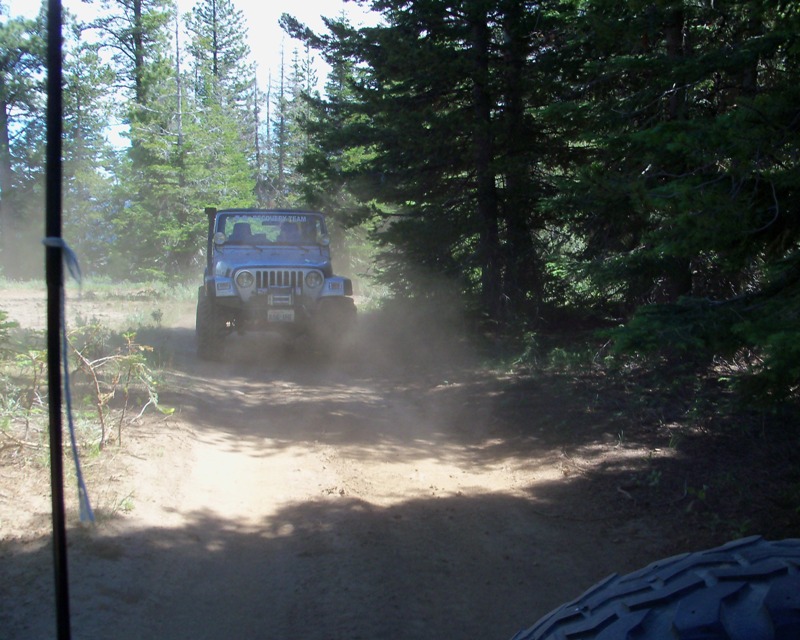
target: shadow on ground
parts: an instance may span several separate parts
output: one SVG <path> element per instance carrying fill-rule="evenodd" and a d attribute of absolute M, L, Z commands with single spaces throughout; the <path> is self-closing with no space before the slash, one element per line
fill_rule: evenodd
<path fill-rule="evenodd" d="M 211 511 L 186 513 L 184 527 L 146 530 L 119 536 L 91 531 L 72 531 L 70 549 L 73 637 L 78 638 L 329 638 L 506 638 L 610 572 L 632 570 L 659 551 L 659 546 L 635 520 L 621 525 L 608 519 L 547 517 L 540 512 L 563 501 L 563 486 L 539 486 L 535 501 L 499 495 L 471 497 L 458 496 L 413 500 L 382 509 L 362 501 L 338 496 L 288 507 L 250 527 L 216 517 Z M 47 541 L 35 540 L 22 545 L 7 545 L 3 552 L 0 597 L 4 603 L 18 602 L 13 610 L 3 606 L 0 622 L 4 638 L 47 638 L 53 636 L 52 561 Z M 585 482 L 572 483 L 571 491 L 585 491 Z"/>

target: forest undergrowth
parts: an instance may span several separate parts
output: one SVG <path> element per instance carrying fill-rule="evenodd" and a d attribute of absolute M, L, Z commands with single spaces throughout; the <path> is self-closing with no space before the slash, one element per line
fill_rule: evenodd
<path fill-rule="evenodd" d="M 93 458 L 104 455 L 104 450 L 122 445 L 127 427 L 137 421 L 147 410 L 169 415 L 171 409 L 160 404 L 158 396 L 163 368 L 163 352 L 139 340 L 137 333 L 159 325 L 170 315 L 172 306 L 184 299 L 181 289 L 170 291 L 168 299 L 162 286 L 117 285 L 113 287 L 101 282 L 70 294 L 92 302 L 101 311 L 99 316 L 74 314 L 66 326 L 69 392 L 64 397 L 64 409 L 70 399 L 71 415 L 63 411 L 64 430 L 72 421 L 76 441 L 82 457 Z M 22 322 L 11 319 L 8 311 L 0 309 L 0 459 L 0 463 L 37 468 L 49 465 L 49 448 L 48 367 L 45 329 L 41 328 L 42 318 L 30 323 L 26 313 Z M 10 282 L 4 289 L 24 293 L 39 287 Z M 120 312 L 113 321 L 103 316 L 102 309 L 107 305 Z M 65 438 L 65 446 L 69 449 L 69 439 Z"/>
<path fill-rule="evenodd" d="M 615 447 L 647 450 L 647 459 L 620 481 L 619 469 L 600 464 L 587 472 L 593 482 L 609 487 L 639 507 L 660 517 L 665 513 L 672 514 L 675 548 L 705 540 L 706 546 L 757 533 L 773 539 L 797 536 L 800 525 L 800 409 L 795 395 L 772 399 L 750 385 L 751 369 L 740 359 L 716 359 L 707 366 L 667 359 L 659 360 L 615 352 L 605 332 L 580 331 L 564 333 L 526 334 L 507 351 L 503 361 L 520 379 L 548 379 L 558 394 L 583 407 L 595 432 L 614 433 Z M 576 441 L 586 436 L 574 434 Z"/>

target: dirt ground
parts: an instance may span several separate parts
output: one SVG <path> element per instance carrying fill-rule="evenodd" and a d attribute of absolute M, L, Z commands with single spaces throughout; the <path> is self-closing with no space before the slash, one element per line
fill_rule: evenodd
<path fill-rule="evenodd" d="M 84 461 L 97 524 L 79 525 L 72 484 L 68 485 L 69 563 L 73 638 L 183 638 L 348 639 L 507 638 L 612 572 L 627 572 L 669 554 L 706 545 L 714 536 L 685 528 L 693 498 L 683 473 L 673 481 L 667 470 L 687 462 L 686 448 L 670 446 L 668 429 L 645 437 L 628 436 L 590 388 L 570 376 L 528 375 L 486 368 L 448 325 L 417 317 L 407 324 L 363 316 L 356 340 L 333 359 L 299 347 L 290 351 L 270 336 L 233 336 L 223 363 L 198 362 L 193 349 L 193 310 L 189 305 L 175 322 L 143 332 L 141 339 L 164 353 L 165 369 L 159 401 L 176 410 L 169 417 L 150 411 L 123 430 L 123 441 Z M 55 626 L 48 476 L 41 460 L 23 464 L 6 450 L 0 463 L 0 635 L 7 640 L 53 638 Z M 4 291 L 0 306 L 25 324 L 43 323 L 43 298 Z M 120 304 L 71 299 L 73 314 L 120 313 Z"/>

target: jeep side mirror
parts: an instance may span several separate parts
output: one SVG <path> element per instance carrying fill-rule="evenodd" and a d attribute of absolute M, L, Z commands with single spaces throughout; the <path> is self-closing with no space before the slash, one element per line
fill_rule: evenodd
<path fill-rule="evenodd" d="M 319 244 L 326 247 L 330 245 L 330 237 L 326 234 L 321 236 Z"/>
<path fill-rule="evenodd" d="M 213 238 L 214 244 L 219 245 L 223 245 L 226 241 L 226 236 L 223 232 L 219 231 L 214 234 Z"/>

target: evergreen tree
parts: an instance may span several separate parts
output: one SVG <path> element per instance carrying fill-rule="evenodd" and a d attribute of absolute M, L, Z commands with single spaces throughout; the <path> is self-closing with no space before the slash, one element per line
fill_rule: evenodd
<path fill-rule="evenodd" d="M 275 122 L 276 142 L 275 148 L 278 158 L 279 176 L 277 181 L 280 186 L 276 203 L 282 206 L 300 206 L 304 201 L 300 166 L 305 155 L 310 149 L 310 139 L 308 131 L 308 122 L 310 115 L 311 101 L 319 97 L 316 87 L 317 78 L 309 48 L 306 47 L 305 57 L 301 58 L 298 50 L 294 50 L 289 74 L 285 86 L 281 86 L 275 108 L 275 112 L 278 116 Z"/>
<path fill-rule="evenodd" d="M 347 161 L 343 141 L 331 135 L 334 131 L 344 131 L 350 117 L 346 107 L 355 101 L 355 66 L 352 60 L 344 57 L 330 57 L 328 61 L 331 65 L 324 89 L 325 99 L 319 95 L 309 96 L 304 130 L 308 143 L 298 169 L 303 177 L 300 185 L 304 200 L 314 207 L 328 212 L 342 222 L 360 223 L 369 218 L 369 212 L 356 213 L 359 204 L 348 186 L 348 174 L 352 167 Z M 298 26 L 287 15 L 282 20 L 290 31 Z M 348 26 L 345 17 L 340 17 L 339 22 Z M 351 155 L 361 157 L 356 152 Z"/>
<path fill-rule="evenodd" d="M 622 310 L 640 310 L 619 343 L 630 349 L 667 349 L 705 364 L 715 355 L 749 352 L 754 355 L 753 368 L 773 387 L 800 384 L 800 370 L 788 363 L 797 359 L 796 313 L 800 307 L 798 235 L 794 205 L 797 190 L 798 102 L 797 30 L 800 25 L 800 11 L 791 3 L 732 2 L 719 5 L 617 3 L 594 1 L 582 7 L 576 48 L 583 85 L 578 91 L 585 115 L 583 143 L 592 149 L 592 162 L 576 169 L 579 177 L 572 201 L 585 242 L 582 257 L 590 260 L 608 296 L 617 300 Z"/>
<path fill-rule="evenodd" d="M 333 97 L 318 106 L 323 119 L 315 130 L 318 145 L 335 158 L 348 158 L 348 166 L 339 174 L 353 193 L 390 222 L 376 234 L 385 249 L 382 258 L 385 279 L 399 291 L 412 294 L 425 288 L 416 285 L 421 270 L 453 279 L 474 300 L 481 314 L 506 323 L 523 314 L 535 321 L 535 307 L 545 288 L 545 263 L 542 235 L 547 217 L 538 202 L 551 188 L 547 168 L 559 164 L 552 156 L 562 143 L 553 143 L 536 119 L 537 111 L 553 97 L 542 88 L 553 85 L 534 64 L 551 45 L 542 37 L 561 16 L 534 3 L 510 0 L 473 2 L 430 1 L 413 3 L 373 2 L 371 7 L 384 15 L 383 26 L 355 29 L 343 21 L 328 21 L 330 36 L 315 35 L 287 17 L 283 21 L 289 32 L 319 48 L 334 69 L 346 63 L 359 71 L 352 77 L 349 97 Z M 317 159 L 320 172 L 332 168 Z"/>
<path fill-rule="evenodd" d="M 44 123 L 44 99 L 42 81 L 44 76 L 45 54 L 45 28 L 44 13 L 36 21 L 19 18 L 10 19 L 3 12 L 0 16 L 0 235 L 3 274 L 15 277 L 29 275 L 32 267 L 27 258 L 33 251 L 18 251 L 19 247 L 30 245 L 27 231 L 31 226 L 41 229 Z"/>
<path fill-rule="evenodd" d="M 204 206 L 241 206 L 254 204 L 256 200 L 256 184 L 260 169 L 258 165 L 259 149 L 256 105 L 259 98 L 254 66 L 248 59 L 249 52 L 242 12 L 234 7 L 230 0 L 202 0 L 185 19 L 190 36 L 188 50 L 191 55 L 194 92 L 191 97 L 194 107 L 192 142 L 187 136 L 187 143 L 192 145 L 191 159 L 194 184 L 207 200 Z M 215 175 L 220 184 L 208 183 Z M 195 144 L 199 138 L 206 143 L 202 146 Z"/>
<path fill-rule="evenodd" d="M 199 0 L 185 20 L 190 37 L 189 50 L 194 65 L 195 93 L 200 99 L 217 101 L 226 108 L 247 109 L 254 69 L 248 59 L 250 51 L 246 41 L 246 29 L 242 11 L 236 8 L 231 0 Z"/>
<path fill-rule="evenodd" d="M 113 221 L 109 215 L 113 201 L 112 193 L 113 177 L 117 170 L 118 159 L 106 137 L 113 111 L 112 100 L 115 76 L 109 67 L 101 60 L 96 47 L 83 38 L 83 27 L 67 15 L 64 32 L 64 159 L 62 173 L 64 184 L 63 193 L 64 234 L 80 258 L 84 272 L 91 273 L 106 269 L 108 265 L 108 250 L 114 240 Z"/>
<path fill-rule="evenodd" d="M 110 272 L 136 276 L 163 276 L 177 267 L 174 249 L 167 240 L 175 222 L 175 215 L 185 211 L 177 173 L 180 163 L 177 158 L 178 109 L 175 100 L 174 75 L 175 61 L 171 49 L 171 28 L 175 10 L 172 0 L 102 0 L 103 15 L 88 25 L 98 33 L 101 50 L 110 51 L 119 90 L 126 99 L 120 103 L 120 117 L 127 125 L 126 135 L 131 145 L 124 152 L 123 161 L 118 167 L 115 202 L 108 215 L 114 224 L 115 250 L 109 258 Z"/>
<path fill-rule="evenodd" d="M 265 142 L 262 183 L 260 200 L 265 206 L 276 207 L 306 206 L 307 202 L 303 195 L 303 187 L 299 167 L 310 144 L 307 126 L 310 110 L 309 101 L 318 95 L 316 71 L 311 50 L 307 47 L 303 58 L 296 48 L 292 54 L 291 63 L 287 65 L 283 48 L 280 57 L 280 63 L 275 83 L 270 81 L 265 98 L 267 113 L 263 134 Z"/>
<path fill-rule="evenodd" d="M 228 2 L 201 2 L 185 20 L 190 33 L 187 48 L 190 54 L 187 73 L 182 66 L 182 53 L 174 6 L 170 0 L 104 0 L 109 13 L 92 25 L 103 34 L 102 45 L 113 50 L 117 71 L 132 100 L 125 103 L 131 143 L 118 170 L 117 195 L 113 216 L 114 234 L 118 240 L 110 269 L 139 277 L 164 277 L 193 268 L 204 232 L 203 207 L 214 205 L 243 205 L 253 203 L 254 169 L 247 160 L 255 154 L 255 130 L 243 74 L 249 73 L 251 67 L 243 57 L 247 55 L 241 14 Z"/>
<path fill-rule="evenodd" d="M 164 63 L 168 61 L 169 26 L 174 10 L 173 0 L 100 0 L 99 4 L 103 11 L 89 26 L 99 34 L 102 48 L 109 51 L 122 88 L 127 92 L 131 103 L 140 107 L 147 107 L 154 100 L 150 93 L 154 81 L 164 77 Z"/>
<path fill-rule="evenodd" d="M 256 180 L 260 170 L 257 163 L 259 152 L 256 109 L 259 94 L 253 65 L 248 61 L 249 49 L 246 44 L 246 32 L 241 11 L 236 9 L 229 0 L 202 0 L 185 19 L 189 33 L 188 51 L 191 55 L 191 69 L 194 91 L 188 98 L 191 106 L 185 125 L 185 139 L 186 166 L 193 201 L 198 203 L 198 211 L 207 206 L 252 206 L 256 201 Z"/>

